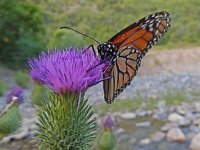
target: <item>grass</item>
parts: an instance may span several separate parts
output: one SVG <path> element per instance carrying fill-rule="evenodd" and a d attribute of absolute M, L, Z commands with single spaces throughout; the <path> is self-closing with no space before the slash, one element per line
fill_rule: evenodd
<path fill-rule="evenodd" d="M 104 112 L 108 112 L 108 111 L 112 112 L 116 112 L 120 110 L 121 111 L 133 111 L 135 110 L 142 105 L 143 101 L 142 102 L 142 97 L 139 95 L 137 95 L 136 98 L 133 99 L 129 98 L 128 98 L 124 100 L 119 99 L 115 101 L 110 105 L 109 105 L 106 103 L 104 103 L 100 104 L 100 105 L 99 109 L 96 110 L 100 113 L 98 114 L 103 114 Z"/>
<path fill-rule="evenodd" d="M 146 110 L 152 110 L 157 108 L 157 104 L 159 100 L 155 98 L 147 98 L 145 102 L 144 101 L 144 105 L 143 109 Z"/>
<path fill-rule="evenodd" d="M 182 92 L 178 91 L 168 90 L 166 94 L 164 94 L 163 98 L 166 102 L 167 105 L 179 105 L 184 102 L 186 101 L 186 95 Z"/>
<path fill-rule="evenodd" d="M 101 103 L 97 110 L 97 107 L 96 110 L 100 115 L 104 115 L 105 112 L 116 112 L 120 111 L 124 112 L 127 111 L 134 111 L 139 108 L 143 109 L 144 110 L 150 110 L 157 109 L 158 106 L 157 105 L 160 100 L 165 100 L 167 106 L 176 105 L 178 105 L 186 101 L 187 97 L 186 96 L 183 92 L 175 90 L 169 90 L 167 89 L 165 94 L 158 96 L 158 98 L 146 97 L 142 97 L 140 93 L 138 92 L 136 97 L 134 98 L 128 98 L 123 100 L 119 99 L 114 102 L 110 105 L 109 105 L 106 103 Z"/>

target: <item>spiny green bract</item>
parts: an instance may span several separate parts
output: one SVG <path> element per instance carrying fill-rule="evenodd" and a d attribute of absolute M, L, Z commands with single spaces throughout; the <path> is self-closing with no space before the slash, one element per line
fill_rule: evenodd
<path fill-rule="evenodd" d="M 98 142 L 98 147 L 99 145 L 100 150 L 113 150 L 116 146 L 116 139 L 112 132 L 112 130 L 103 130 L 101 134 Z"/>
<path fill-rule="evenodd" d="M 95 139 L 96 135 L 96 130 L 97 126 L 93 117 L 94 112 L 92 110 L 91 106 L 88 104 L 86 99 L 80 99 L 80 105 L 77 112 L 77 106 L 76 108 L 78 96 L 73 95 L 63 96 L 59 96 L 53 93 L 49 98 L 48 103 L 43 103 L 41 107 L 39 108 L 38 113 L 39 122 L 37 124 L 39 133 L 38 137 L 40 138 L 41 142 L 47 149 L 54 150 L 77 150 L 81 149 L 86 150 L 91 148 L 91 142 Z"/>
<path fill-rule="evenodd" d="M 6 135 L 14 132 L 20 127 L 21 123 L 21 118 L 18 108 L 18 104 L 14 103 L 16 104 L 14 104 L 6 111 L 1 114 L 0 115 L 0 139 L 4 136 Z"/>

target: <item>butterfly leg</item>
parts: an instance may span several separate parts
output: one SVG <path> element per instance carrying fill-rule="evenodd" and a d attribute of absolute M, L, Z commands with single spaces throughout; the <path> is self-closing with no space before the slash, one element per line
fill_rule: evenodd
<path fill-rule="evenodd" d="M 87 50 L 89 50 L 91 47 L 94 54 L 95 58 L 97 56 L 93 45 L 91 45 L 83 51 L 83 55 Z"/>
<path fill-rule="evenodd" d="M 108 77 L 104 78 L 103 78 L 98 81 L 97 81 L 96 85 L 97 84 L 100 82 L 102 82 L 102 81 L 110 79 L 112 76 L 109 72 L 106 71 L 101 74 L 107 73 L 108 75 Z"/>

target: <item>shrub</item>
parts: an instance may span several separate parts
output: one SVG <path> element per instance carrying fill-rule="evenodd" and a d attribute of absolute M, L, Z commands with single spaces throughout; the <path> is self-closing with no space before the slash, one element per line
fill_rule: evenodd
<path fill-rule="evenodd" d="M 7 83 L 4 81 L 0 81 L 0 96 L 2 96 L 7 89 L 8 87 Z"/>
<path fill-rule="evenodd" d="M 55 47 L 59 49 L 64 49 L 68 47 L 76 47 L 78 48 L 83 46 L 84 44 L 83 38 L 77 33 L 76 32 L 65 29 L 59 30 L 55 31 L 52 38 L 51 39 L 49 43 L 49 45 L 50 49 L 54 49 Z"/>
<path fill-rule="evenodd" d="M 30 57 L 38 54 L 38 50 L 43 48 L 42 47 L 41 41 L 41 35 L 44 31 L 42 24 L 43 24 L 43 15 L 41 10 L 40 7 L 33 2 L 29 0 L 18 0 L 20 1 L 13 0 L 9 0 L 9 2 L 6 0 L 1 0 L 0 3 L 0 15 L 1 13 L 0 19 L 1 17 L 0 26 L 0 44 L 0 62 L 1 62 L 12 68 L 20 68 L 25 67 L 21 64 L 25 64 L 26 60 Z"/>
<path fill-rule="evenodd" d="M 24 88 L 28 88 L 28 87 L 30 84 L 30 79 L 28 74 L 22 71 L 17 71 L 16 73 L 16 77 L 15 77 L 17 85 L 18 85 Z"/>

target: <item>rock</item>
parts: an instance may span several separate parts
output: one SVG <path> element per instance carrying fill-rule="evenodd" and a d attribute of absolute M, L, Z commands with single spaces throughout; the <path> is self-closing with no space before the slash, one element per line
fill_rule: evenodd
<path fill-rule="evenodd" d="M 151 126 L 151 122 L 147 121 L 143 122 L 137 123 L 136 124 L 135 123 L 136 127 L 150 127 Z"/>
<path fill-rule="evenodd" d="M 191 111 L 187 111 L 185 115 L 185 117 L 189 118 L 191 121 L 194 121 L 195 117 L 193 113 Z"/>
<path fill-rule="evenodd" d="M 29 131 L 27 130 L 23 130 L 25 131 L 18 133 L 20 134 L 16 134 L 14 138 L 16 139 L 14 140 L 20 140 L 25 138 L 29 136 Z"/>
<path fill-rule="evenodd" d="M 136 118 L 136 114 L 131 112 L 126 112 L 128 113 L 122 113 L 120 116 L 120 118 L 128 120 L 135 119 Z"/>
<path fill-rule="evenodd" d="M 154 113 L 152 116 L 152 119 L 155 120 L 161 120 L 161 119 L 158 115 Z"/>
<path fill-rule="evenodd" d="M 184 119 L 179 121 L 178 123 L 181 127 L 185 127 L 190 125 L 191 124 L 191 120 L 186 117 L 184 117 Z"/>
<path fill-rule="evenodd" d="M 131 145 L 135 144 L 137 140 L 136 139 L 135 137 L 132 137 L 129 142 Z"/>
<path fill-rule="evenodd" d="M 118 128 L 115 132 L 116 135 L 119 135 L 125 133 L 125 129 L 123 128 Z"/>
<path fill-rule="evenodd" d="M 197 134 L 193 133 L 187 133 L 186 136 L 187 140 L 190 140 Z"/>
<path fill-rule="evenodd" d="M 34 124 L 30 125 L 29 129 L 32 130 L 37 130 L 37 125 L 33 123 Z"/>
<path fill-rule="evenodd" d="M 176 108 L 176 112 L 181 115 L 185 115 L 185 111 L 184 110 L 181 106 L 177 106 Z"/>
<path fill-rule="evenodd" d="M 191 131 L 189 132 L 196 133 L 200 132 L 200 128 L 198 128 L 198 127 L 194 125 L 190 125 L 189 130 Z"/>
<path fill-rule="evenodd" d="M 159 120 L 164 120 L 168 117 L 167 113 L 168 115 L 168 110 L 167 109 L 159 108 L 157 108 L 159 109 L 155 111 L 155 113 L 159 118 Z"/>
<path fill-rule="evenodd" d="M 166 132 L 170 129 L 174 127 L 177 127 L 178 126 L 177 123 L 173 122 L 167 122 L 167 123 L 163 125 L 160 129 L 162 132 Z"/>
<path fill-rule="evenodd" d="M 120 143 L 126 142 L 128 139 L 128 135 L 126 134 L 125 134 L 118 136 L 117 139 Z"/>
<path fill-rule="evenodd" d="M 196 135 L 195 135 L 191 141 L 190 146 L 189 145 L 190 150 L 200 150 L 200 133 Z"/>
<path fill-rule="evenodd" d="M 11 140 L 11 139 L 8 135 L 7 137 L 5 137 L 0 141 L 0 145 L 1 144 L 9 143 Z"/>
<path fill-rule="evenodd" d="M 158 131 L 150 135 L 152 141 L 154 142 L 158 142 L 164 139 L 165 135 L 163 132 Z"/>
<path fill-rule="evenodd" d="M 200 102 L 197 102 L 194 104 L 194 108 L 196 113 L 200 113 Z"/>
<path fill-rule="evenodd" d="M 153 113 L 153 111 L 152 110 L 148 110 L 147 112 L 146 110 L 147 116 L 151 116 Z"/>
<path fill-rule="evenodd" d="M 172 141 L 183 142 L 187 139 L 186 138 L 184 134 L 181 130 L 180 128 L 176 127 L 172 128 L 168 131 L 168 132 L 166 136 L 168 141 Z"/>
<path fill-rule="evenodd" d="M 146 139 L 142 139 L 139 143 L 141 145 L 146 145 L 151 143 L 151 139 L 149 138 L 144 138 Z"/>
<path fill-rule="evenodd" d="M 145 111 L 139 111 L 141 112 L 137 112 L 137 116 L 139 117 L 143 117 L 147 116 L 147 112 Z"/>
<path fill-rule="evenodd" d="M 199 117 L 195 119 L 194 118 L 193 124 L 200 127 L 200 117 Z"/>
<path fill-rule="evenodd" d="M 168 117 L 168 121 L 173 122 L 178 122 L 183 120 L 185 118 L 183 116 L 179 115 L 180 114 L 173 112 L 175 113 L 171 113 Z"/>

